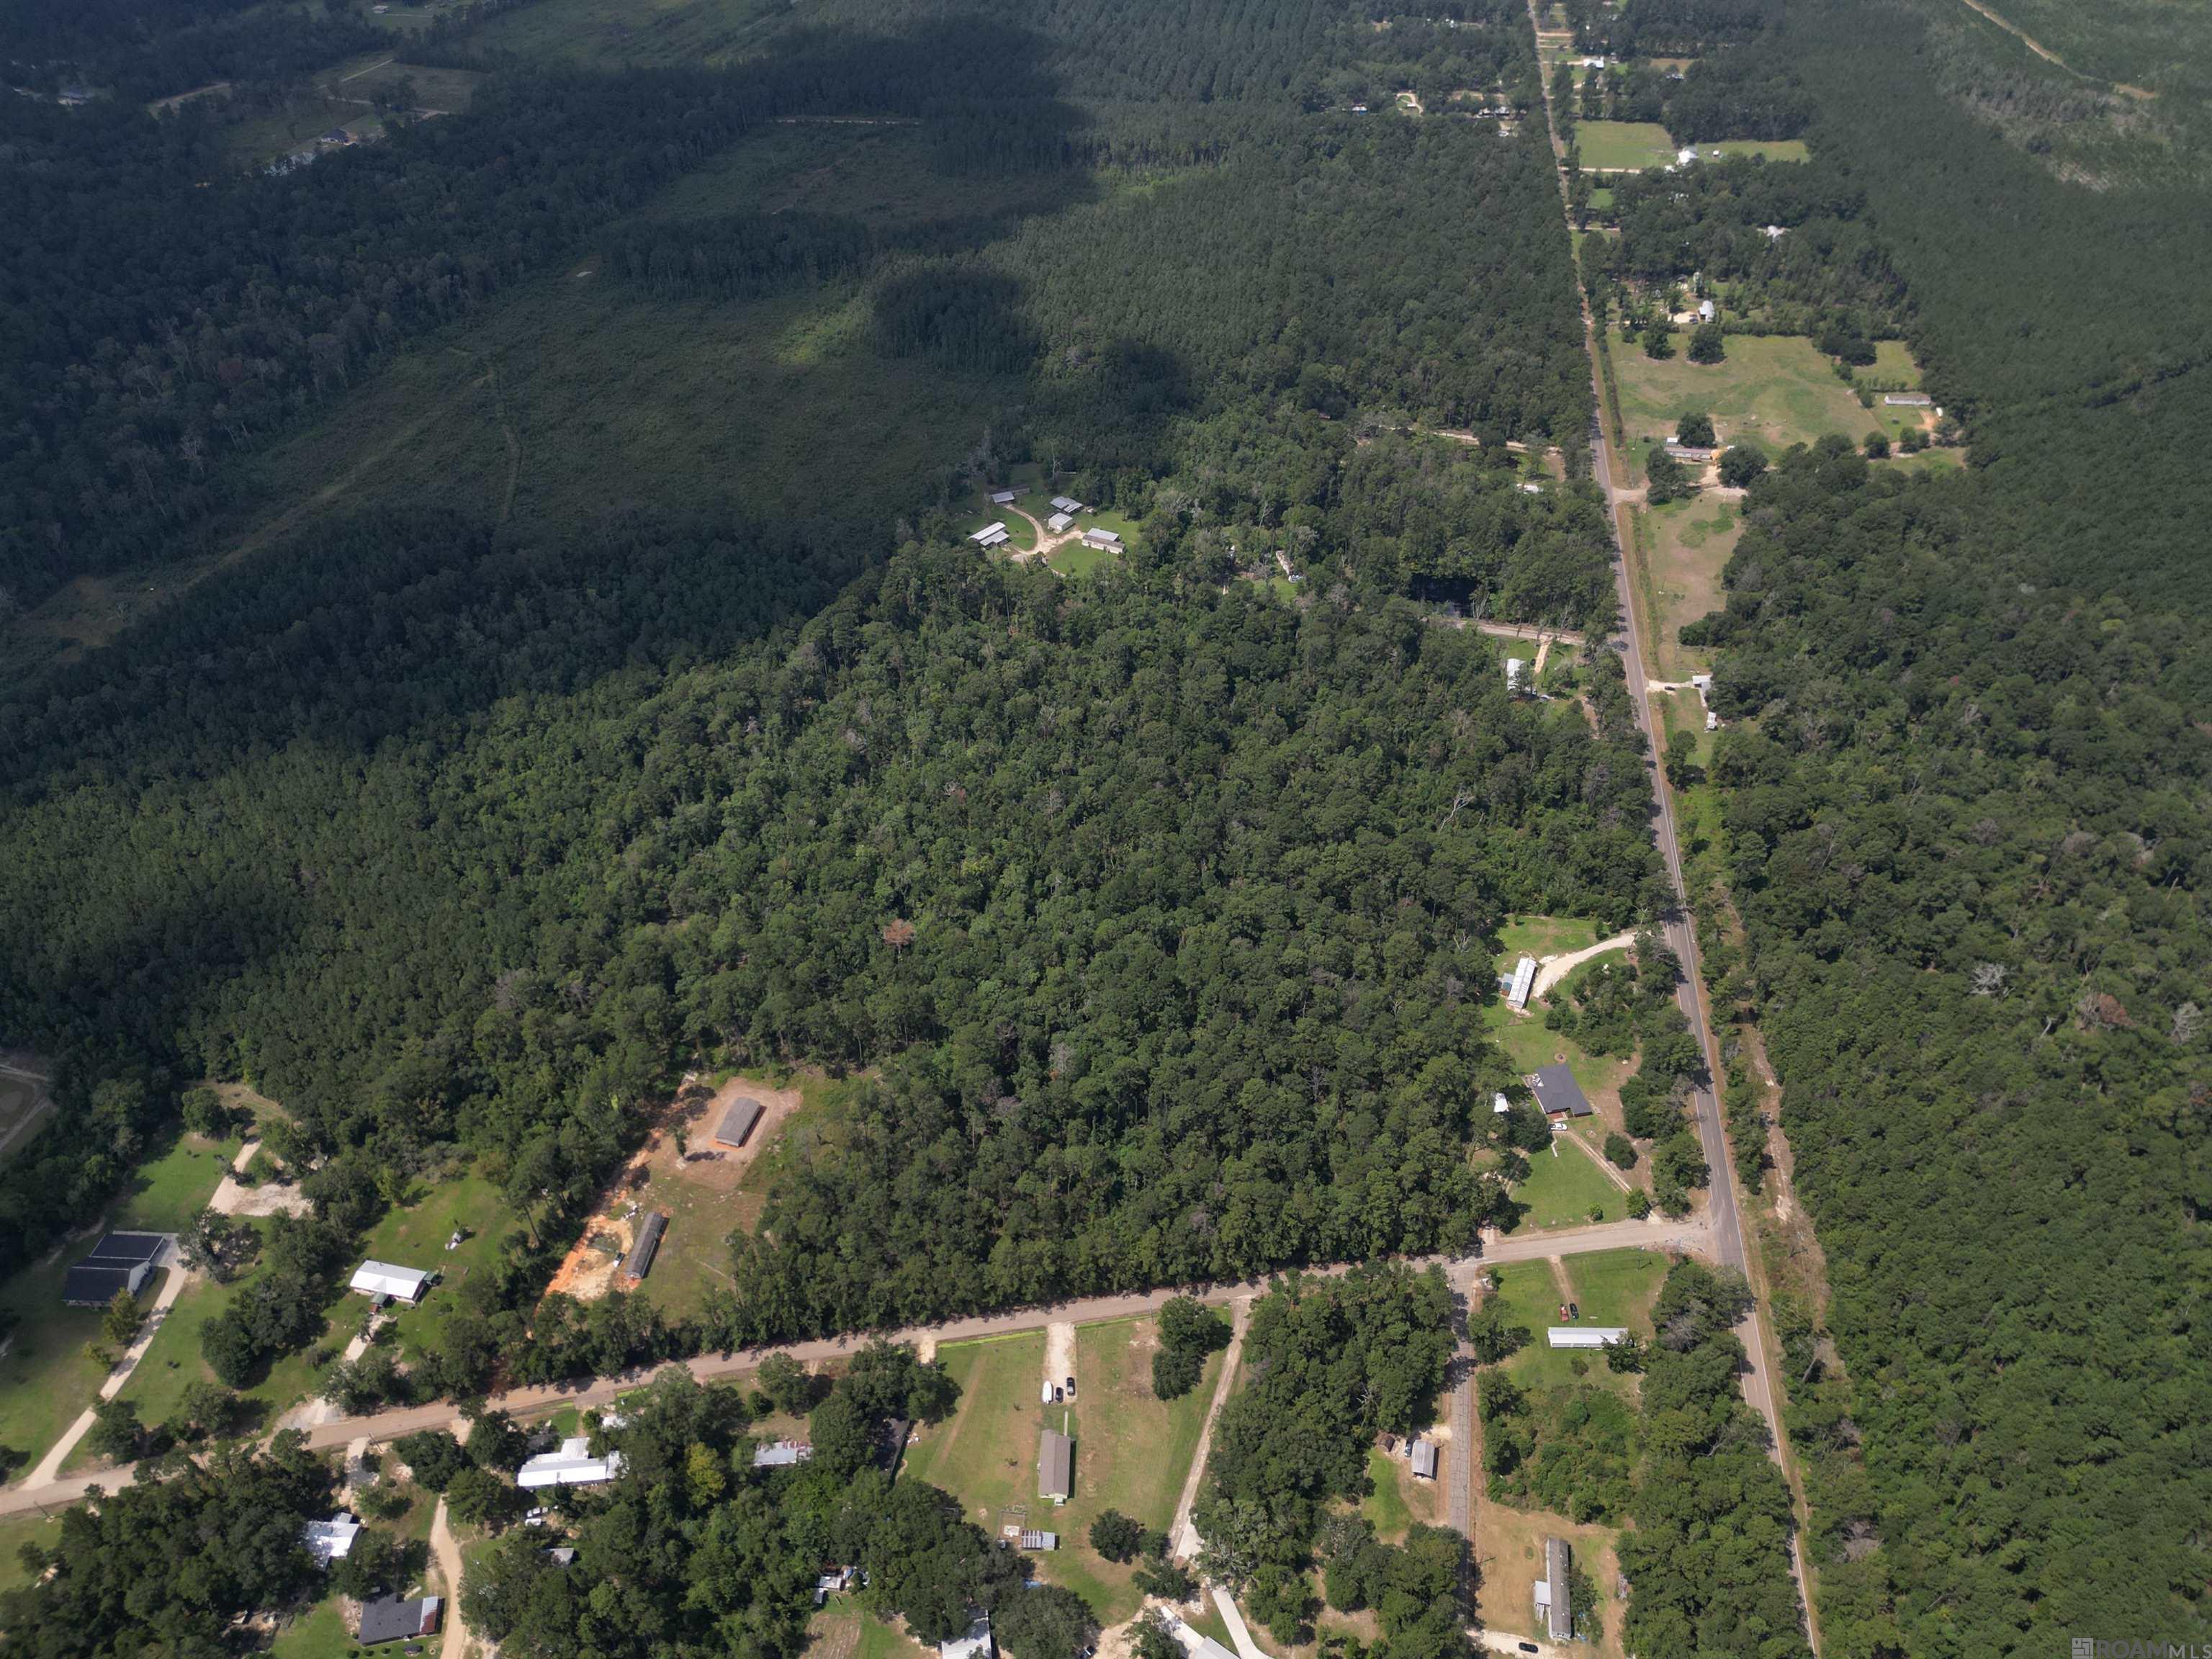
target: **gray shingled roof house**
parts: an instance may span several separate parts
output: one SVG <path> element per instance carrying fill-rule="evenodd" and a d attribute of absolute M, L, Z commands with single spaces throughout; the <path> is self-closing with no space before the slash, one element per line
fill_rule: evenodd
<path fill-rule="evenodd" d="M 1570 1068 L 1563 1063 L 1542 1067 L 1527 1079 L 1539 1103 L 1547 1116 L 1582 1117 L 1595 1115 L 1595 1110 L 1585 1097 Z"/>
<path fill-rule="evenodd" d="M 434 1596 L 404 1600 L 393 1595 L 363 1602 L 357 1630 L 358 1639 L 364 1646 L 413 1638 L 435 1632 L 440 1626 L 442 1599 Z"/>
<path fill-rule="evenodd" d="M 1073 1441 L 1066 1434 L 1048 1428 L 1042 1434 L 1039 1455 L 1039 1497 L 1065 1504 L 1072 1494 Z"/>

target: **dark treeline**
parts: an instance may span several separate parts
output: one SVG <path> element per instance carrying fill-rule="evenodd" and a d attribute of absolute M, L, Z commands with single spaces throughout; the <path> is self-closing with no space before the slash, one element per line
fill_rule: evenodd
<path fill-rule="evenodd" d="M 1851 1377 L 1810 1377 L 1790 1420 L 1813 1468 L 1826 1636 L 1838 1653 L 2033 1651 L 2038 1631 L 2190 1627 L 2201 1591 L 2212 1487 L 2189 1438 L 2212 1404 L 2193 1296 L 2207 1275 L 2203 963 L 2212 951 L 2200 904 L 2212 828 L 2196 787 L 2212 761 L 2187 685 L 2202 667 L 2197 629 L 2023 581 L 2017 501 L 1988 477 L 1917 486 L 1869 477 L 1863 459 L 1832 453 L 1792 457 L 1751 493 L 1747 529 L 1729 567 L 1728 611 L 1705 630 L 1723 649 L 1721 706 L 1759 729 L 1724 733 L 1712 769 L 1723 791 L 1730 878 L 1751 933 L 1748 956 L 1712 959 L 1759 1019 L 1784 1088 L 1784 1121 L 1832 1271 L 1832 1326 Z M 2135 1575 L 2098 1575 L 2088 1563 L 2118 1549 L 2142 1565 Z"/>
<path fill-rule="evenodd" d="M 21 228 L 4 245 L 10 304 L 0 316 L 0 427 L 14 437 L 0 470 L 0 587 L 26 605 L 72 575 L 178 550 L 237 488 L 224 454 L 253 446 L 352 383 L 368 364 L 414 335 L 470 312 L 764 119 L 803 112 L 925 113 L 945 102 L 935 90 L 977 53 L 1021 64 L 1026 36 L 943 28 L 903 40 L 795 36 L 785 53 L 734 71 L 516 72 L 484 83 L 467 114 L 419 124 L 282 177 L 237 174 L 221 157 L 215 115 L 195 104 L 161 121 L 108 100 L 72 111 L 22 98 L 0 101 L 0 134 L 22 160 L 0 174 L 0 220 Z M 1070 118 L 1032 111 L 1022 126 Z"/>
<path fill-rule="evenodd" d="M 1614 56 L 1698 56 L 1758 40 L 1772 25 L 1778 9 L 1774 0 L 1634 0 L 1615 8 L 1596 0 L 1566 0 L 1565 11 L 1580 50 Z"/>
<path fill-rule="evenodd" d="M 1968 473 L 1909 485 L 1831 446 L 1790 458 L 1751 492 L 1723 612 L 1703 632 L 1721 651 L 1717 696 L 1738 720 L 1715 751 L 1729 875 L 1748 945 L 1708 957 L 1724 996 L 1758 1017 L 1778 1076 L 1797 1182 L 1828 1257 L 1833 1360 L 1797 1318 L 1790 1427 L 1806 1460 L 1826 1650 L 1839 1658 L 2043 1652 L 2070 1632 L 2204 1629 L 2212 1485 L 2197 1427 L 2212 1413 L 2212 1365 L 2201 1329 L 2207 1259 L 2206 854 L 2206 569 L 2197 532 L 2212 501 L 2197 453 L 2209 397 L 2204 194 L 2089 191 L 2063 183 L 1948 100 L 1928 75 L 1921 24 L 1903 9 L 1873 3 L 1792 9 L 1790 36 L 1821 110 L 1815 147 L 1850 177 L 1914 299 L 1911 337 L 1940 400 L 1968 414 Z"/>
<path fill-rule="evenodd" d="M 194 0 L 184 6 L 147 0 L 10 0 L 0 11 L 0 60 L 11 86 L 52 93 L 65 86 L 92 90 L 100 97 L 134 106 L 218 82 L 273 82 L 295 77 L 392 40 L 350 8 L 251 5 L 241 0 Z"/>
<path fill-rule="evenodd" d="M 1621 234 L 1589 250 L 1584 268 L 1603 301 L 1613 278 L 1656 285 L 1681 281 L 1694 274 L 1731 285 L 1730 320 L 1765 331 L 1822 336 L 1844 325 L 1859 337 L 1893 337 L 1905 330 L 1911 315 L 1904 285 L 1868 218 L 1864 192 L 1825 157 L 1802 163 L 1769 163 L 1753 158 L 1701 165 L 1681 173 L 1624 176 L 1616 180 L 1614 213 Z"/>
<path fill-rule="evenodd" d="M 1668 74 L 1645 62 L 1584 71 L 1577 106 L 1579 118 L 1662 122 L 1674 140 L 1698 143 L 1730 139 L 1787 139 L 1801 136 L 1811 120 L 1814 106 L 1782 49 L 1771 46 L 1740 47 L 1693 62 L 1686 73 Z"/>

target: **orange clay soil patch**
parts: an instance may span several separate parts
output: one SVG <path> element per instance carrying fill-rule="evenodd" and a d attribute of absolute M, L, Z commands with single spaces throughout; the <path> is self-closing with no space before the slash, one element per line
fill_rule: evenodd
<path fill-rule="evenodd" d="M 546 1294 L 561 1293 L 586 1303 L 630 1285 L 617 1271 L 647 1214 L 671 1208 L 673 1200 L 656 1203 L 656 1188 L 667 1192 L 670 1182 L 720 1195 L 734 1193 L 754 1159 L 780 1131 L 784 1121 L 801 1103 L 800 1091 L 737 1079 L 709 1095 L 704 1085 L 689 1079 L 675 1100 L 662 1110 L 645 1143 L 610 1184 L 593 1216 L 550 1281 Z M 741 1097 L 751 1097 L 765 1109 L 742 1148 L 724 1147 L 712 1140 L 713 1131 L 730 1105 Z"/>

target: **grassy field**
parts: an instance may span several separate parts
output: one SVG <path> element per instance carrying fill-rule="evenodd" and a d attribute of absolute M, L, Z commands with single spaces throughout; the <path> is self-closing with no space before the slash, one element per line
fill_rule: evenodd
<path fill-rule="evenodd" d="M 1589 1652 L 1596 1659 L 1623 1659 L 1620 1629 L 1626 1605 L 1613 1596 L 1619 1572 L 1611 1531 L 1602 1527 L 1575 1524 L 1557 1515 L 1519 1510 L 1503 1504 L 1484 1503 L 1477 1528 L 1476 1556 L 1480 1569 L 1479 1612 L 1486 1628 L 1516 1638 L 1540 1636 L 1534 1614 L 1532 1586 L 1543 1571 L 1544 1540 L 1554 1535 L 1569 1539 L 1577 1563 L 1597 1588 L 1601 1604 L 1601 1640 L 1589 1648 L 1578 1644 L 1572 1652 Z"/>
<path fill-rule="evenodd" d="M 1594 186 L 1589 192 L 1589 205 L 1593 212 L 1610 212 L 1615 205 L 1615 191 L 1612 186 Z"/>
<path fill-rule="evenodd" d="M 1697 147 L 1701 156 L 1710 158 L 1716 152 L 1727 158 L 1757 156 L 1775 162 L 1802 162 L 1809 159 L 1808 148 L 1802 139 L 1790 139 L 1779 141 L 1731 140 L 1700 144 Z"/>
<path fill-rule="evenodd" d="M 1554 1350 L 1547 1346 L 1546 1329 L 1559 1322 L 1563 1295 L 1551 1262 L 1536 1261 L 1504 1265 L 1495 1269 L 1503 1286 L 1497 1293 L 1512 1322 L 1528 1328 L 1530 1342 L 1502 1364 L 1510 1375 L 1526 1388 L 1540 1388 L 1587 1382 L 1629 1393 L 1633 1379 L 1609 1371 L 1600 1351 Z M 1578 1376 L 1574 1368 L 1577 1358 L 1583 1363 L 1583 1373 Z M 1586 1310 L 1582 1323 L 1595 1323 Z"/>
<path fill-rule="evenodd" d="M 495 1185 L 471 1173 L 431 1188 L 410 1206 L 389 1212 L 368 1234 L 362 1254 L 368 1258 L 441 1273 L 441 1279 L 416 1306 L 398 1310 L 396 1320 L 400 1352 L 410 1361 L 441 1340 L 445 1322 L 459 1304 L 460 1288 L 472 1271 L 495 1260 L 501 1240 L 514 1228 L 517 1219 Z M 467 1234 L 459 1247 L 449 1252 L 445 1247 L 457 1227 Z"/>
<path fill-rule="evenodd" d="M 1711 653 L 1682 646 L 1680 629 L 1723 606 L 1725 598 L 1721 575 L 1741 532 L 1741 513 L 1729 503 L 1695 497 L 1635 511 L 1638 522 L 1633 572 L 1655 645 L 1652 671 L 1662 679 L 1680 680 L 1711 667 Z"/>
<path fill-rule="evenodd" d="M 1483 1022 L 1489 1036 L 1501 1046 L 1517 1073 L 1526 1075 L 1550 1064 L 1566 1063 L 1592 1103 L 1601 1107 L 1617 1098 L 1619 1086 L 1632 1071 L 1632 1063 L 1590 1054 L 1569 1038 L 1545 1028 L 1540 1015 L 1516 1016 L 1498 1002 L 1492 1002 L 1483 1010 Z"/>
<path fill-rule="evenodd" d="M 35 1460 L 47 1450 L 81 1412 L 95 1401 L 106 1370 L 85 1355 L 85 1346 L 100 1336 L 100 1310 L 63 1308 L 60 1289 L 70 1265 L 83 1255 L 91 1239 L 82 1237 L 0 1287 L 0 1310 L 14 1316 L 5 1354 L 0 1357 L 0 1443 Z M 140 1170 L 96 1231 L 180 1231 L 211 1196 L 235 1143 L 225 1146 L 184 1134 Z M 164 1280 L 156 1273 L 139 1293 L 142 1305 L 149 1307 Z"/>
<path fill-rule="evenodd" d="M 988 501 L 987 493 L 979 490 L 961 527 L 962 534 L 972 536 L 993 522 L 1004 524 L 1010 539 L 990 550 L 999 553 L 1012 551 L 1032 552 L 1037 544 L 1037 534 L 1030 520 L 1012 507 L 995 506 Z"/>
<path fill-rule="evenodd" d="M 20 1549 L 26 1544 L 35 1543 L 49 1549 L 58 1544 L 61 1528 L 60 1520 L 33 1513 L 0 1521 L 0 1594 L 28 1585 L 31 1574 L 20 1559 Z"/>
<path fill-rule="evenodd" d="M 334 1659 L 337 1656 L 360 1652 L 343 1619 L 336 1596 L 318 1603 L 281 1629 L 269 1650 L 272 1659 Z"/>
<path fill-rule="evenodd" d="M 1875 343 L 1875 362 L 1872 366 L 1857 370 L 1856 378 L 1861 383 L 1891 389 L 1917 390 L 1922 386 L 1922 372 L 1909 347 L 1902 340 L 1881 340 Z"/>
<path fill-rule="evenodd" d="M 1832 432 L 1858 442 L 1875 422 L 1808 341 L 1802 337 L 1730 335 L 1723 363 L 1706 366 L 1691 364 L 1683 355 L 1656 362 L 1634 346 L 1615 346 L 1613 354 L 1627 447 L 1638 461 L 1651 440 L 1672 437 L 1680 416 L 1698 411 L 1711 414 L 1723 444 L 1745 437 L 1755 440 L 1771 454 Z"/>
<path fill-rule="evenodd" d="M 1088 1548 L 1089 1523 L 1110 1508 L 1163 1530 L 1171 1519 L 1218 1377 L 1220 1357 L 1211 1359 L 1198 1388 L 1175 1402 L 1158 1402 L 1149 1389 L 1153 1323 L 1141 1319 L 1080 1328 L 1076 1335 L 1079 1401 L 1073 1406 L 1044 1407 L 1038 1401 L 1047 1340 L 1042 1333 L 992 1340 L 945 1345 L 938 1356 L 962 1386 L 963 1395 L 953 1418 L 920 1433 L 907 1455 L 905 1473 L 955 1493 L 971 1519 L 992 1534 L 1012 1519 L 1060 1534 L 1060 1550 L 1036 1558 L 1044 1577 L 1081 1593 L 1105 1623 L 1133 1615 L 1139 1602 L 1128 1568 L 1106 1561 Z M 1038 1434 L 1066 1420 L 1076 1439 L 1075 1492 L 1066 1505 L 1056 1507 L 1036 1494 Z"/>
<path fill-rule="evenodd" d="M 1626 1196 L 1589 1158 L 1574 1146 L 1555 1145 L 1553 1148 L 1530 1155 L 1531 1176 L 1513 1189 L 1513 1198 L 1528 1209 L 1513 1231 L 1517 1233 L 1621 1219 L 1626 1216 Z"/>
<path fill-rule="evenodd" d="M 1676 148 L 1663 128 L 1656 124 L 1586 120 L 1577 124 L 1574 130 L 1583 168 L 1594 171 L 1636 170 L 1668 165 L 1674 161 Z"/>
<path fill-rule="evenodd" d="M 1500 950 L 1495 963 L 1498 973 L 1509 973 L 1521 955 L 1542 957 L 1576 951 L 1596 943 L 1602 935 L 1597 925 L 1586 919 L 1525 914 L 1508 916 L 1498 934 Z M 1562 647 L 1554 647 L 1551 659 L 1559 659 Z M 1547 672 L 1550 671 L 1551 660 L 1547 659 Z"/>
<path fill-rule="evenodd" d="M 1383 1542 L 1401 1542 L 1413 1524 L 1440 1524 L 1443 1510 L 1442 1482 L 1419 1479 L 1413 1474 L 1409 1462 L 1385 1453 L 1378 1448 L 1370 1448 L 1368 1468 L 1372 1490 L 1360 1509 Z"/>
<path fill-rule="evenodd" d="M 730 1235 L 756 1226 L 767 1194 L 787 1158 L 808 1152 L 824 1138 L 837 1138 L 843 1103 L 866 1082 L 862 1077 L 833 1079 L 814 1071 L 716 1073 L 708 1080 L 714 1088 L 738 1075 L 774 1089 L 798 1088 L 803 1098 L 774 1139 L 761 1147 L 734 1191 L 726 1191 L 702 1182 L 656 1176 L 642 1197 L 645 1203 L 671 1218 L 644 1288 L 656 1306 L 676 1316 L 691 1316 L 702 1309 L 710 1288 L 728 1283 Z"/>
<path fill-rule="evenodd" d="M 1647 1336 L 1651 1331 L 1650 1310 L 1669 1266 L 1666 1257 L 1654 1251 L 1620 1249 L 1567 1258 L 1566 1264 L 1583 1321 L 1597 1324 L 1627 1326 Z"/>

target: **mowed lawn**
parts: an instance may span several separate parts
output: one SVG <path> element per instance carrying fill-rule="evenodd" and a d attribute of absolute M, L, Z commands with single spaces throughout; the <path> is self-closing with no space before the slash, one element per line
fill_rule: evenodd
<path fill-rule="evenodd" d="M 1044 1406 L 1039 1400 L 1047 1341 L 1043 1333 L 944 1346 L 937 1356 L 963 1388 L 955 1416 L 920 1433 L 907 1454 L 902 1474 L 953 1492 L 971 1520 L 991 1534 L 1013 1521 L 1060 1534 L 1060 1549 L 1034 1558 L 1043 1577 L 1082 1594 L 1104 1624 L 1133 1616 L 1140 1602 L 1129 1568 L 1109 1562 L 1091 1550 L 1086 1535 L 1091 1521 L 1110 1508 L 1164 1531 L 1171 1521 L 1218 1378 L 1220 1356 L 1211 1358 L 1197 1388 L 1174 1402 L 1158 1401 L 1150 1389 L 1151 1357 L 1157 1345 L 1152 1320 L 1134 1320 L 1079 1328 L 1076 1334 L 1078 1399 L 1073 1405 Z M 1067 1504 L 1057 1507 L 1037 1496 L 1037 1456 L 1042 1431 L 1065 1423 L 1076 1439 L 1075 1492 Z"/>
<path fill-rule="evenodd" d="M 1676 149 L 1663 127 L 1655 123 L 1583 121 L 1574 126 L 1574 143 L 1579 147 L 1581 165 L 1586 170 L 1635 170 L 1665 166 L 1674 161 Z"/>
<path fill-rule="evenodd" d="M 1499 949 L 1496 971 L 1507 974 L 1522 954 L 1540 958 L 1580 950 L 1596 943 L 1604 935 L 1597 924 L 1588 919 L 1525 914 L 1509 916 L 1498 930 Z M 1559 657 L 1563 648 L 1555 646 L 1547 666 Z"/>
<path fill-rule="evenodd" d="M 1633 1071 L 1632 1062 L 1590 1054 L 1571 1039 L 1545 1027 L 1540 1011 L 1517 1016 L 1498 1000 L 1485 1005 L 1481 1018 L 1486 1033 L 1503 1048 L 1516 1073 L 1525 1076 L 1551 1064 L 1567 1063 L 1588 1098 L 1602 1109 L 1601 1098 L 1617 1099 L 1619 1086 Z"/>
<path fill-rule="evenodd" d="M 140 1168 L 99 1226 L 86 1236 L 74 1238 L 54 1257 L 21 1272 L 0 1289 L 0 1310 L 15 1316 L 5 1352 L 0 1358 L 0 1443 L 34 1461 L 43 1455 L 81 1412 L 94 1403 L 107 1372 L 85 1353 L 86 1346 L 100 1337 L 100 1310 L 64 1308 L 60 1291 L 69 1267 L 85 1255 L 100 1232 L 112 1231 L 180 1231 L 208 1202 L 237 1146 L 181 1134 L 160 1155 Z M 166 1278 L 157 1272 L 140 1291 L 141 1307 L 150 1307 Z"/>
<path fill-rule="evenodd" d="M 31 1582 L 29 1571 L 19 1557 L 22 1546 L 33 1543 L 46 1548 L 53 1548 L 58 1542 L 63 1526 L 58 1517 L 49 1517 L 35 1512 L 0 1521 L 0 1593 L 23 1588 Z"/>
<path fill-rule="evenodd" d="M 1359 1508 L 1383 1542 L 1401 1542 L 1414 1524 L 1438 1524 L 1441 1519 L 1442 1482 L 1416 1478 L 1407 1460 L 1389 1455 L 1378 1448 L 1370 1448 L 1367 1463 L 1371 1491 Z"/>
<path fill-rule="evenodd" d="M 1638 346 L 1615 344 L 1613 356 L 1628 451 L 1639 464 L 1645 447 L 1655 439 L 1672 439 L 1680 416 L 1697 411 L 1711 415 L 1723 444 L 1749 437 L 1771 454 L 1833 432 L 1857 443 L 1876 422 L 1809 341 L 1801 337 L 1728 336 L 1725 361 L 1717 365 L 1693 365 L 1680 349 L 1668 360 L 1654 362 Z"/>
<path fill-rule="evenodd" d="M 1652 1333 L 1651 1308 L 1669 1267 L 1668 1258 L 1656 1251 L 1620 1249 L 1566 1258 L 1566 1264 L 1583 1322 L 1603 1325 L 1626 1326 L 1647 1337 Z"/>
<path fill-rule="evenodd" d="M 1656 643 L 1654 666 L 1661 678 L 1677 681 L 1711 667 L 1711 653 L 1680 644 L 1680 628 L 1722 608 L 1726 600 L 1721 577 L 1743 528 L 1740 511 L 1729 502 L 1695 495 L 1685 500 L 1637 509 L 1638 524 L 1637 574 Z"/>
<path fill-rule="evenodd" d="M 1503 1303 L 1510 1321 L 1529 1330 L 1529 1342 L 1501 1364 L 1515 1381 L 1528 1388 L 1559 1387 L 1578 1382 L 1597 1383 L 1625 1393 L 1632 1390 L 1632 1378 L 1612 1372 L 1605 1364 L 1601 1350 L 1553 1350 L 1547 1346 L 1547 1328 L 1562 1323 L 1596 1324 L 1585 1306 L 1580 1321 L 1563 1321 L 1560 1316 L 1562 1294 L 1552 1265 L 1546 1261 L 1504 1264 L 1492 1270 L 1498 1276 L 1503 1288 L 1491 1295 Z M 1577 1359 L 1583 1363 L 1583 1373 L 1578 1376 L 1574 1367 Z M 1565 1259 L 1571 1270 L 1573 1258 Z"/>
<path fill-rule="evenodd" d="M 1626 1216 L 1626 1194 L 1614 1185 L 1588 1156 L 1574 1146 L 1561 1144 L 1565 1137 L 1555 1137 L 1553 1146 L 1530 1155 L 1531 1175 L 1511 1191 L 1514 1200 L 1528 1208 L 1512 1231 L 1558 1229 L 1620 1219 Z"/>

